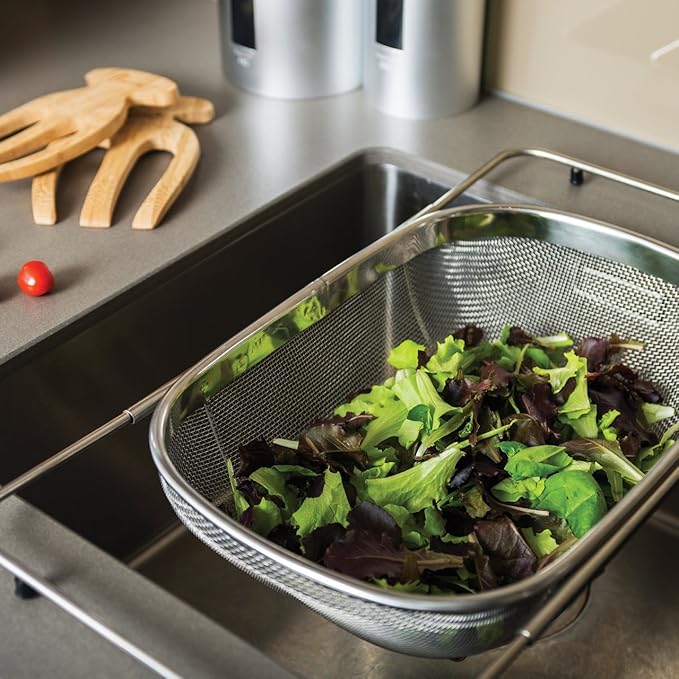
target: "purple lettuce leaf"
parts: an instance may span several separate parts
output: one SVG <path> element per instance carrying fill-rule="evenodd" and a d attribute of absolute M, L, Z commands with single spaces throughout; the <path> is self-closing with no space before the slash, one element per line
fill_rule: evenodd
<path fill-rule="evenodd" d="M 488 390 L 507 387 L 510 383 L 513 377 L 511 373 L 493 361 L 485 360 L 480 369 L 480 380 L 479 385 L 484 384 L 484 390 Z"/>
<path fill-rule="evenodd" d="M 634 438 L 638 438 L 640 444 L 647 445 L 655 438 L 653 434 L 645 430 L 638 420 L 637 413 L 639 402 L 639 398 L 630 386 L 630 382 L 623 378 L 607 375 L 602 375 L 595 378 L 589 385 L 588 390 L 591 401 L 596 404 L 600 415 L 611 410 L 617 410 L 620 414 L 616 417 L 615 426 L 623 435 L 631 434 Z"/>
<path fill-rule="evenodd" d="M 536 562 L 536 557 L 511 519 L 503 515 L 493 520 L 480 519 L 475 522 L 474 531 L 477 539 L 485 554 L 489 556 L 491 569 L 499 576 L 509 581 L 521 580 L 535 572 Z"/>
<path fill-rule="evenodd" d="M 511 346 L 522 346 L 526 344 L 531 344 L 535 341 L 533 337 L 518 326 L 512 326 L 509 330 L 506 343 Z"/>
<path fill-rule="evenodd" d="M 374 578 L 389 577 L 404 583 L 418 580 L 424 571 L 434 571 L 458 568 L 464 565 L 464 557 L 424 549 L 410 550 L 403 546 L 395 544 L 392 538 L 385 533 L 376 534 L 369 531 L 350 528 L 343 537 L 334 541 L 326 550 L 323 561 L 326 566 L 339 572 L 359 578 Z"/>
<path fill-rule="evenodd" d="M 348 521 L 348 526 L 350 529 L 361 530 L 377 534 L 384 534 L 393 541 L 396 545 L 400 544 L 401 538 L 401 529 L 392 516 L 385 510 L 381 507 L 369 501 L 363 501 L 356 507 L 350 511 L 347 517 Z"/>
<path fill-rule="evenodd" d="M 455 339 L 460 339 L 464 340 L 466 350 L 467 349 L 476 346 L 482 341 L 484 333 L 482 329 L 475 325 L 469 324 L 459 329 L 452 334 Z"/>
<path fill-rule="evenodd" d="M 316 562 L 322 562 L 324 554 L 329 546 L 336 540 L 344 536 L 347 530 L 339 523 L 331 523 L 316 529 L 302 539 L 303 550 L 306 557 Z"/>
<path fill-rule="evenodd" d="M 526 413 L 539 423 L 545 435 L 554 438 L 558 440 L 559 434 L 553 430 L 551 425 L 557 414 L 557 406 L 553 398 L 552 390 L 548 382 L 542 381 L 538 381 L 523 394 L 521 396 L 521 401 Z"/>
<path fill-rule="evenodd" d="M 240 464 L 238 474 L 239 477 L 247 477 L 253 472 L 262 467 L 268 467 L 274 465 L 276 462 L 274 451 L 263 439 L 256 439 L 240 447 L 239 450 Z"/>
<path fill-rule="evenodd" d="M 474 522 L 465 511 L 459 508 L 446 506 L 440 510 L 445 521 L 446 531 L 451 535 L 458 537 L 470 534 L 473 530 Z"/>
<path fill-rule="evenodd" d="M 509 431 L 509 437 L 513 440 L 524 444 L 530 447 L 535 446 L 544 445 L 546 440 L 544 431 L 539 422 L 528 414 L 521 413 L 506 418 L 506 423 L 511 422 L 513 426 Z"/>
<path fill-rule="evenodd" d="M 294 553 L 301 554 L 300 541 L 293 527 L 285 524 L 282 524 L 274 529 L 268 534 L 268 539 L 282 547 Z"/>
<path fill-rule="evenodd" d="M 581 340 L 575 350 L 576 354 L 587 359 L 587 367 L 589 372 L 593 372 L 600 369 L 601 366 L 609 363 L 609 353 L 610 343 L 607 338 L 588 337 Z"/>
<path fill-rule="evenodd" d="M 449 404 L 456 407 L 464 406 L 470 399 L 472 395 L 472 382 L 467 379 L 448 379 L 441 394 L 442 398 Z"/>
<path fill-rule="evenodd" d="M 357 430 L 374 419 L 373 415 L 365 413 L 361 414 L 356 414 L 349 412 L 345 415 L 336 415 L 317 421 L 313 426 L 327 424 L 341 425 L 345 430 L 349 432 Z"/>
<path fill-rule="evenodd" d="M 460 487 L 468 482 L 471 477 L 474 470 L 474 466 L 472 457 L 464 457 L 456 470 L 456 471 L 449 481 L 447 487 L 450 491 Z"/>
<path fill-rule="evenodd" d="M 474 566 L 477 577 L 480 591 L 484 591 L 497 588 L 498 584 L 498 579 L 491 565 L 491 559 L 488 555 L 484 553 L 478 543 L 473 553 Z"/>
<path fill-rule="evenodd" d="M 327 464 L 333 471 L 338 469 L 350 474 L 355 466 L 362 470 L 366 468 L 369 462 L 367 454 L 360 448 L 363 438 L 362 434 L 352 429 L 339 424 L 331 423 L 321 423 L 311 427 L 302 434 L 299 441 L 298 453 L 314 462 Z"/>

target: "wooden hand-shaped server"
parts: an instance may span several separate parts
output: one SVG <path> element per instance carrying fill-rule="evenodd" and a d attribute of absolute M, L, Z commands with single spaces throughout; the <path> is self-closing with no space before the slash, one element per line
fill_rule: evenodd
<path fill-rule="evenodd" d="M 84 226 L 110 226 L 115 203 L 125 180 L 139 157 L 150 150 L 170 151 L 175 158 L 135 215 L 133 228 L 150 229 L 158 224 L 192 174 L 201 152 L 196 134 L 181 122 L 204 123 L 213 119 L 214 111 L 210 101 L 189 97 L 180 97 L 175 83 L 161 76 L 129 69 L 101 68 L 86 73 L 86 87 L 43 96 L 0 116 L 0 164 L 0 182 L 34 176 L 32 194 L 34 219 L 37 223 L 52 224 L 56 222 L 55 194 L 58 177 L 64 163 L 100 145 L 108 149 L 87 195 L 81 214 L 80 224 Z"/>

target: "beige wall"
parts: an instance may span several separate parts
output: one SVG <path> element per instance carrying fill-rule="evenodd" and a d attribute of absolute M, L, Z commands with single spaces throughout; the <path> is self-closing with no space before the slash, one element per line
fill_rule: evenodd
<path fill-rule="evenodd" d="M 666 148 L 679 151 L 679 0 L 490 0 L 486 72 L 487 87 L 561 114 L 571 117 Z"/>

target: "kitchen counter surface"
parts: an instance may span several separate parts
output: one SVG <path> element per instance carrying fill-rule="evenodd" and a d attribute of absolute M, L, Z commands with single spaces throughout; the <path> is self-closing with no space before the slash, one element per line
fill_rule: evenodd
<path fill-rule="evenodd" d="M 122 193 L 111 230 L 78 227 L 79 209 L 102 152 L 97 151 L 68 165 L 61 178 L 58 202 L 60 221 L 53 227 L 32 224 L 29 180 L 0 185 L 0 363 L 10 370 L 14 358 L 30 357 L 30 347 L 72 326 L 78 320 L 214 238 L 301 183 L 353 153 L 369 147 L 390 147 L 469 173 L 504 147 L 544 146 L 675 188 L 679 187 L 678 156 L 488 95 L 472 110 L 454 118 L 429 121 L 408 121 L 383 115 L 369 106 L 360 90 L 337 97 L 299 102 L 277 101 L 249 95 L 224 83 L 220 72 L 217 6 L 208 0 L 145 0 L 98 3 L 68 0 L 62 2 L 10 0 L 4 3 L 0 39 L 0 112 L 46 92 L 80 86 L 84 72 L 96 66 L 114 65 L 158 72 L 175 79 L 183 93 L 212 99 L 218 115 L 212 124 L 197 129 L 203 153 L 194 177 L 161 226 L 150 233 L 131 230 L 132 215 L 168 161 L 159 154 L 142 159 Z M 210 676 L 200 670 L 200 654 L 181 648 L 181 633 L 166 620 L 166 633 L 178 640 L 174 649 L 153 638 L 152 624 L 126 619 L 127 599 L 148 602 L 149 620 L 179 616 L 205 635 L 204 653 L 232 656 L 249 652 L 223 630 L 53 522 L 17 498 L 0 507 L 0 526 L 4 548 L 31 562 L 79 600 L 103 610 L 96 598 L 97 576 L 120 586 L 120 599 L 112 615 L 115 622 L 158 651 L 181 668 L 193 667 L 193 676 Z M 4 618 L 0 659 L 7 676 L 146 676 L 146 671 L 43 600 L 17 605 L 11 601 L 9 574 L 0 570 Z M 578 189 L 568 183 L 566 169 L 521 160 L 494 173 L 490 180 L 556 207 L 599 217 L 679 247 L 676 204 L 593 179 Z M 57 286 L 53 294 L 41 299 L 27 298 L 17 290 L 14 279 L 22 262 L 42 258 L 54 271 Z M 253 655 L 252 676 L 279 675 L 250 649 Z M 235 676 L 248 671 L 246 664 L 232 668 Z"/>
<path fill-rule="evenodd" d="M 370 107 L 360 90 L 341 96 L 298 102 L 273 100 L 247 94 L 226 84 L 220 73 L 217 4 L 204 0 L 146 0 L 134 2 L 88 3 L 77 1 L 24 3 L 12 0 L 3 6 L 4 19 L 0 34 L 0 110 L 4 111 L 47 92 L 81 86 L 83 73 L 96 66 L 113 65 L 149 70 L 174 78 L 183 93 L 210 98 L 216 106 L 216 121 L 198 129 L 203 155 L 194 177 L 159 228 L 147 233 L 130 229 L 134 212 L 168 161 L 162 153 L 143 159 L 123 190 L 111 229 L 88 229 L 77 226 L 80 207 L 102 153 L 98 150 L 69 164 L 61 177 L 58 198 L 59 222 L 53 227 L 32 224 L 29 179 L 0 185 L 0 314 L 4 322 L 0 340 L 1 364 L 207 242 L 305 180 L 360 149 L 379 146 L 392 147 L 468 173 L 504 147 L 545 146 L 671 187 L 679 187 L 679 163 L 676 155 L 490 96 L 470 111 L 456 117 L 430 121 L 410 121 L 387 116 Z M 604 218 L 679 246 L 675 206 L 663 199 L 649 197 L 596 180 L 580 189 L 569 186 L 565 169 L 521 160 L 494 173 L 492 180 L 558 207 Z M 46 298 L 26 298 L 15 286 L 15 276 L 23 262 L 32 258 L 46 261 L 56 276 L 56 290 Z"/>

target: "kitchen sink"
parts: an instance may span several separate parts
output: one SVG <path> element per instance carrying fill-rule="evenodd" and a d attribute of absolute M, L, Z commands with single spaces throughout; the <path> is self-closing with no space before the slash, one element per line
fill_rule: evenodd
<path fill-rule="evenodd" d="M 4 483 L 74 441 L 192 365 L 204 355 L 316 277 L 376 239 L 440 196 L 459 176 L 441 180 L 441 170 L 394 152 L 378 151 L 356 155 L 236 226 L 218 238 L 92 315 L 0 368 L 0 392 L 6 405 L 0 437 L 2 449 L 14 453 L 2 457 L 0 483 Z M 142 425 L 117 432 L 26 490 L 21 496 L 115 557 L 127 560 L 177 522 L 161 490 L 148 448 L 146 427 Z"/>
<path fill-rule="evenodd" d="M 347 257 L 402 223 L 462 178 L 461 174 L 390 150 L 372 150 L 355 155 L 273 203 L 132 290 L 0 368 L 0 389 L 5 405 L 0 441 L 5 452 L 0 463 L 0 483 L 4 483 L 71 443 L 184 370 L 282 300 Z M 295 601 L 251 579 L 209 550 L 179 524 L 162 492 L 148 448 L 146 427 L 143 423 L 117 432 L 20 493 L 23 498 L 247 641 L 299 676 L 433 677 L 475 676 L 495 652 L 454 664 L 450 661 L 409 658 L 377 647 L 345 632 Z M 650 677 L 671 662 L 679 621 L 671 612 L 679 609 L 679 590 L 664 564 L 679 557 L 676 525 L 667 511 L 663 521 L 645 525 L 593 585 L 588 604 L 583 597 L 560 628 L 523 655 L 509 676 L 540 677 L 550 672 L 562 676 L 641 676 L 634 669 L 644 667 Z M 458 199 L 460 203 L 517 199 L 495 186 L 480 183 L 478 193 Z M 654 638 L 654 657 L 627 657 L 619 648 L 646 648 Z M 667 616 L 655 614 L 655 591 L 661 591 Z M 597 653 L 581 650 L 597 637 Z"/>

